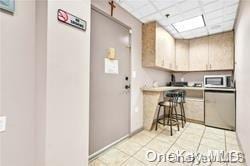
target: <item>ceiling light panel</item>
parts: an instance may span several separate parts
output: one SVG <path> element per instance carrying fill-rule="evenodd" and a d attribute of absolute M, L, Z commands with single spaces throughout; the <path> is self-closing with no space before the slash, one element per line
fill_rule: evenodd
<path fill-rule="evenodd" d="M 175 23 L 173 25 L 178 32 L 183 32 L 192 30 L 203 27 L 205 26 L 205 22 L 204 21 L 203 16 L 198 16 L 190 19 Z"/>

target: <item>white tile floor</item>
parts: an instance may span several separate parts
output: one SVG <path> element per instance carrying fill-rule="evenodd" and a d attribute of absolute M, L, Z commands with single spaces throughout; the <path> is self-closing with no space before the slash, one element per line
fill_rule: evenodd
<path fill-rule="evenodd" d="M 169 126 L 159 127 L 158 131 L 153 130 L 149 131 L 144 130 L 137 134 L 127 139 L 107 150 L 103 153 L 96 157 L 94 160 L 90 161 L 90 166 L 151 166 L 149 165 L 156 166 L 182 165 L 186 166 L 193 165 L 198 165 L 205 166 L 210 165 L 214 166 L 219 165 L 223 165 L 229 166 L 233 165 L 237 166 L 246 165 L 243 163 L 232 163 L 210 162 L 197 164 L 192 162 L 187 163 L 179 162 L 172 163 L 168 161 L 167 162 L 163 161 L 159 162 L 159 161 L 150 162 L 146 160 L 146 153 L 150 150 L 155 152 L 159 154 L 164 154 L 172 152 L 176 152 L 178 150 L 190 152 L 194 152 L 198 153 L 205 154 L 210 150 L 224 150 L 225 152 L 229 152 L 232 150 L 240 151 L 240 147 L 237 140 L 235 132 L 228 131 L 207 127 L 203 125 L 196 124 L 192 123 L 187 123 L 184 128 L 179 131 L 178 132 L 174 126 L 174 135 L 170 136 Z"/>

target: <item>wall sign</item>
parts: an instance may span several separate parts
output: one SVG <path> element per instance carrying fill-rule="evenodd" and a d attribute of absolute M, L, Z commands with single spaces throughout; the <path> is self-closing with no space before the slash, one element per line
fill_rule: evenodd
<path fill-rule="evenodd" d="M 118 60 L 113 60 L 106 58 L 105 59 L 105 73 L 108 74 L 119 74 L 119 65 Z"/>
<path fill-rule="evenodd" d="M 15 1 L 13 0 L 0 0 L 0 8 L 8 11 L 13 13 L 15 10 Z"/>
<path fill-rule="evenodd" d="M 57 19 L 62 22 L 70 25 L 79 29 L 81 29 L 85 31 L 86 31 L 87 23 L 86 21 L 69 13 L 61 9 L 58 9 L 57 15 Z"/>

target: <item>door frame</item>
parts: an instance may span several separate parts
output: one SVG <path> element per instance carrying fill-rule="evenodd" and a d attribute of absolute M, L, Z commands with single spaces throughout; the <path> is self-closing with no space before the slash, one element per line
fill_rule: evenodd
<path fill-rule="evenodd" d="M 128 30 L 129 36 L 129 47 L 128 45 L 129 51 L 129 68 L 130 86 L 132 85 L 132 68 L 131 45 L 132 28 L 129 26 L 128 26 L 117 19 L 111 16 L 102 10 L 92 5 L 91 6 L 91 10 L 93 10 L 113 21 L 124 27 L 124 28 Z M 132 132 L 131 131 L 131 118 L 132 114 L 131 110 L 131 100 L 132 96 L 131 89 L 130 87 L 129 103 L 129 126 L 128 124 L 129 131 L 127 136 L 121 138 L 100 150 L 89 156 L 89 159 L 93 158 L 101 153 L 112 146 L 131 136 Z M 90 135 L 90 130 L 89 133 Z M 91 38 L 90 39 L 91 41 Z M 90 124 L 90 121 L 89 122 Z"/>

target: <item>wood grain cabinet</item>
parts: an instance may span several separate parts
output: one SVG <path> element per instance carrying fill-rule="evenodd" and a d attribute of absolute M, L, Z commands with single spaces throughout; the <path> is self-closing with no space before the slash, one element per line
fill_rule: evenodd
<path fill-rule="evenodd" d="M 173 71 L 209 71 L 230 70 L 234 70 L 234 32 L 232 31 L 204 37 L 187 40 L 178 39 L 176 40 L 162 27 L 156 22 L 151 22 L 142 25 L 142 63 L 143 67 L 151 67 L 159 69 L 163 69 Z"/>
<path fill-rule="evenodd" d="M 232 32 L 228 32 L 220 34 L 209 36 L 209 66 L 208 70 L 233 70 L 234 68 L 234 33 Z"/>
<path fill-rule="evenodd" d="M 191 39 L 190 41 L 189 58 L 189 63 L 190 61 L 189 67 L 190 65 L 189 71 L 204 71 L 208 69 L 208 47 L 209 49 L 208 42 L 208 37 L 203 37 L 201 38 Z"/>
<path fill-rule="evenodd" d="M 187 119 L 199 122 L 204 123 L 204 101 L 202 100 L 191 99 L 187 99 L 185 104 L 184 105 L 186 116 Z"/>
<path fill-rule="evenodd" d="M 144 67 L 151 67 L 169 70 L 175 70 L 175 39 L 163 28 L 156 22 L 149 22 L 151 23 L 143 24 L 142 39 L 142 44 L 143 44 L 142 48 L 142 52 L 143 56 L 142 57 L 142 63 Z"/>
<path fill-rule="evenodd" d="M 175 70 L 178 71 L 188 71 L 189 69 L 189 40 L 176 40 L 176 63 Z"/>

